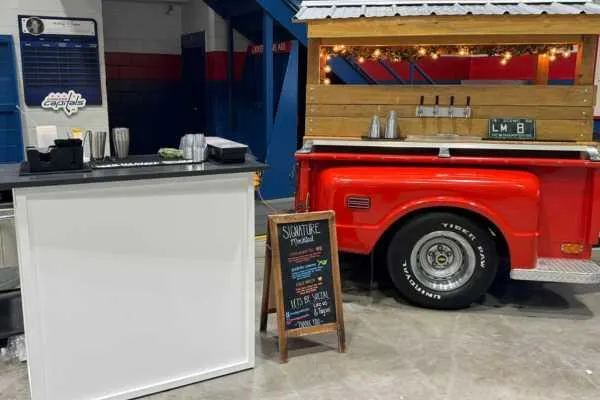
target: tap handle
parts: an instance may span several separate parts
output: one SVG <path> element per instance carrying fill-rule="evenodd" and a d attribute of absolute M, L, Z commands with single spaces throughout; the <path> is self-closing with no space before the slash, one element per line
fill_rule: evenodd
<path fill-rule="evenodd" d="M 420 105 L 422 106 L 424 105 L 425 97 L 426 96 L 421 96 L 420 99 Z"/>
<path fill-rule="evenodd" d="M 467 96 L 467 102 L 466 104 L 469 108 L 471 104 L 471 96 Z"/>
<path fill-rule="evenodd" d="M 454 106 L 455 100 L 455 96 L 450 96 L 450 106 Z"/>

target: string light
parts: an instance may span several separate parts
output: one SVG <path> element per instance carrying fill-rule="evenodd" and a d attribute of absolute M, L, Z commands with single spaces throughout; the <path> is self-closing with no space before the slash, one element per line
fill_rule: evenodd
<path fill-rule="evenodd" d="M 560 55 L 566 58 L 571 56 L 575 44 L 546 44 L 490 45 L 447 45 L 425 46 L 397 46 L 393 47 L 379 46 L 368 47 L 339 45 L 324 48 L 326 60 L 330 60 L 334 57 L 341 57 L 354 60 L 361 64 L 369 60 L 376 60 L 381 59 L 395 62 L 416 60 L 426 57 L 436 60 L 442 55 L 455 56 L 471 56 L 484 55 L 490 57 L 498 57 L 501 65 L 507 65 L 513 57 L 527 55 L 537 55 L 541 57 L 550 57 L 552 62 Z"/>
<path fill-rule="evenodd" d="M 326 65 L 324 68 L 324 72 L 327 73 L 328 73 L 332 72 L 332 67 L 330 65 Z"/>
<path fill-rule="evenodd" d="M 325 85 L 330 85 L 331 83 L 331 79 L 327 78 L 325 78 L 323 82 Z"/>

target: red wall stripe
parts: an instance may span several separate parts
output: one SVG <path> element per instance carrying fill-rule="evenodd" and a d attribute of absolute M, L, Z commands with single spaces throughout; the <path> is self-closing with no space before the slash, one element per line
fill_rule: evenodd
<path fill-rule="evenodd" d="M 105 53 L 105 58 L 107 75 L 107 79 L 112 80 L 164 80 L 168 81 L 181 80 L 181 56 L 177 55 L 130 53 Z M 206 53 L 206 76 L 209 81 L 225 81 L 227 78 L 227 51 L 218 51 Z M 246 52 L 236 52 L 234 55 L 234 75 L 236 80 L 242 80 Z"/>
<path fill-rule="evenodd" d="M 112 80 L 159 80 L 172 81 L 181 79 L 181 57 L 178 55 L 154 54 L 128 53 L 105 53 L 105 59 L 107 75 L 107 79 Z"/>
<path fill-rule="evenodd" d="M 208 81 L 223 81 L 227 80 L 227 51 L 216 51 L 207 53 L 207 69 L 206 73 Z M 236 80 L 241 80 L 243 76 L 243 73 L 246 56 L 246 52 L 234 52 L 234 76 Z"/>

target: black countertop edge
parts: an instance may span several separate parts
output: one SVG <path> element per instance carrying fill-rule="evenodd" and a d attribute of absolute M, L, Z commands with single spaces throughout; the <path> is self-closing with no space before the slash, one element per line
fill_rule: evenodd
<path fill-rule="evenodd" d="M 267 168 L 265 164 L 249 160 L 243 163 L 235 164 L 221 164 L 210 161 L 200 164 L 191 164 L 156 166 L 101 169 L 96 169 L 86 172 L 78 172 L 20 176 L 20 164 L 8 164 L 0 165 L 0 191 L 22 188 L 93 183 L 173 178 L 192 176 L 197 176 L 227 174 L 262 171 Z"/>

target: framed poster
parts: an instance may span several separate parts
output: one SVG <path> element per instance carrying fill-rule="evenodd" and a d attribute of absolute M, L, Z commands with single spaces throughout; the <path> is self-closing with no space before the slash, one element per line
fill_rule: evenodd
<path fill-rule="evenodd" d="M 26 105 L 33 107 L 41 106 L 57 111 L 61 109 L 70 115 L 86 105 L 102 105 L 100 65 L 97 25 L 95 19 L 65 18 L 19 15 L 18 20 L 19 27 L 24 93 Z M 60 102 L 68 103 L 71 107 L 62 107 Z"/>

